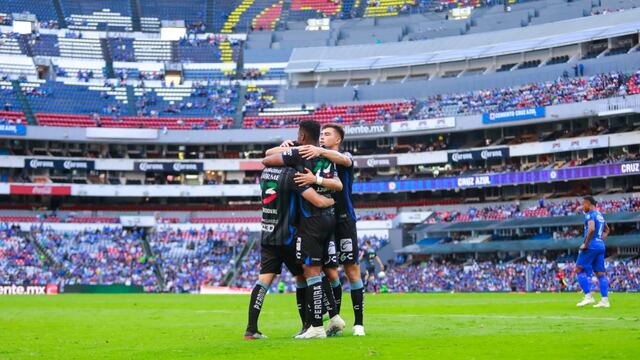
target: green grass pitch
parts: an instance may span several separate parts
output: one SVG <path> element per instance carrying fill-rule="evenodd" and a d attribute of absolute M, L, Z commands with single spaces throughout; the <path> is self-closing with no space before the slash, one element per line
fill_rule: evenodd
<path fill-rule="evenodd" d="M 295 340 L 290 337 L 300 328 L 293 295 L 268 294 L 260 321 L 260 329 L 270 338 L 263 341 L 246 341 L 242 337 L 246 323 L 248 296 L 239 295 L 219 296 L 193 295 L 135 295 L 67 295 L 34 297 L 18 296 L 0 296 L 0 359 L 36 358 L 41 359 L 174 359 L 178 358 L 207 359 L 434 359 L 581 359 L 640 359 L 640 294 L 611 294 L 611 309 L 576 308 L 575 304 L 580 300 L 580 294 L 400 294 L 370 295 L 366 296 L 365 317 L 366 338 L 352 338 L 350 328 L 353 318 L 348 295 L 344 299 L 343 314 L 349 325 L 344 337 L 321 340 Z"/>

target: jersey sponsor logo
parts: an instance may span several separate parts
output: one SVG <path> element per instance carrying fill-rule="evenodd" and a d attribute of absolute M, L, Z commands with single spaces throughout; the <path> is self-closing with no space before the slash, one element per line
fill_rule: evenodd
<path fill-rule="evenodd" d="M 277 197 L 277 189 L 278 185 L 277 182 L 271 181 L 267 181 L 269 182 L 261 182 L 261 188 L 263 189 L 265 196 L 262 201 L 264 205 L 267 205 L 274 201 Z"/>
<path fill-rule="evenodd" d="M 346 239 L 340 239 L 340 251 L 343 252 L 352 252 L 353 250 L 353 244 L 352 239 L 348 238 L 344 238 Z"/>
<path fill-rule="evenodd" d="M 301 237 L 297 237 L 296 239 L 296 243 L 295 247 L 296 251 L 296 258 L 298 261 L 302 260 L 301 248 L 301 244 L 302 240 Z"/>
<path fill-rule="evenodd" d="M 336 253 L 336 248 L 335 243 L 334 241 L 330 241 L 328 247 L 328 251 L 327 251 L 329 255 L 335 255 Z"/>
<path fill-rule="evenodd" d="M 275 226 L 274 225 L 266 224 L 263 223 L 262 226 L 262 231 L 267 232 L 273 232 L 275 228 Z"/>

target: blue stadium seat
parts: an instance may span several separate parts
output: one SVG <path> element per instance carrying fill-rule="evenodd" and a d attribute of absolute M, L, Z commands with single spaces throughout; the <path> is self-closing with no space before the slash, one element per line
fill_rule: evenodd
<path fill-rule="evenodd" d="M 9 14 L 14 13 L 20 13 L 27 12 L 35 15 L 39 21 L 50 20 L 57 20 L 57 16 L 52 0 L 2 0 L 0 3 L 0 12 Z"/>

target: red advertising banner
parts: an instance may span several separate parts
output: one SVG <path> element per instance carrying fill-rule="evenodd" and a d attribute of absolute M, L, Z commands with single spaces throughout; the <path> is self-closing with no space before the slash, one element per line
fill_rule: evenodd
<path fill-rule="evenodd" d="M 71 186 L 56 186 L 24 185 L 10 185 L 10 195 L 33 195 L 56 196 L 71 196 Z"/>

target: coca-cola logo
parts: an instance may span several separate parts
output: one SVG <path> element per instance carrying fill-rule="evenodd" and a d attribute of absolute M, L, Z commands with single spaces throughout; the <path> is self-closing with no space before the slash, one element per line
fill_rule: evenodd
<path fill-rule="evenodd" d="M 50 195 L 53 193 L 53 189 L 52 187 L 38 186 L 34 186 L 32 189 L 32 194 L 41 195 Z"/>
<path fill-rule="evenodd" d="M 31 195 L 54 196 L 67 196 L 71 195 L 71 186 L 50 186 L 28 185 L 24 185 L 12 184 L 10 187 L 10 194 L 25 195 Z"/>

